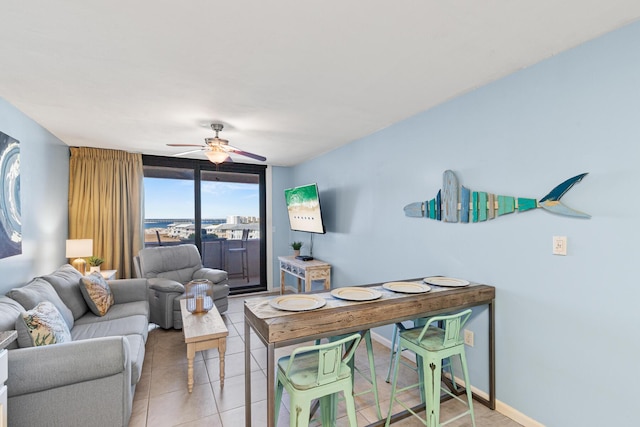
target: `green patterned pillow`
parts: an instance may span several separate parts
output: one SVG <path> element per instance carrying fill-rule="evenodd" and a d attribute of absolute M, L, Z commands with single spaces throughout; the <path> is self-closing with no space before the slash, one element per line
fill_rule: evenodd
<path fill-rule="evenodd" d="M 87 276 L 84 276 L 80 281 L 80 288 L 84 298 L 92 312 L 98 316 L 104 316 L 108 310 L 114 303 L 113 295 L 108 284 L 99 272 L 94 272 Z"/>
<path fill-rule="evenodd" d="M 16 328 L 18 332 L 18 339 L 20 347 L 30 347 L 54 344 L 72 341 L 69 329 L 61 314 L 51 302 L 45 301 L 40 303 L 31 310 L 21 313 L 16 322 Z"/>

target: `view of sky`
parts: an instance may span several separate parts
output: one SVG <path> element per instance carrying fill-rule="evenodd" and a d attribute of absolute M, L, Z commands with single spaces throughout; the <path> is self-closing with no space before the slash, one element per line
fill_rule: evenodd
<path fill-rule="evenodd" d="M 257 184 L 250 184 L 222 182 L 204 181 L 202 185 L 202 218 L 206 219 L 219 218 L 225 218 L 230 215 L 249 216 L 259 217 L 259 189 Z M 164 218 L 194 218 L 194 181 L 157 178 L 144 178 L 145 218 L 159 219 Z"/>

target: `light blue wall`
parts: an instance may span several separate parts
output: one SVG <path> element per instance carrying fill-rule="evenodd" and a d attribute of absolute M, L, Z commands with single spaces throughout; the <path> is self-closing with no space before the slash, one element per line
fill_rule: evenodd
<path fill-rule="evenodd" d="M 68 227 L 68 182 L 69 148 L 57 138 L 0 97 L 0 131 L 20 141 L 20 176 L 23 243 L 21 255 L 0 259 L 0 295 L 13 287 L 22 285 L 36 276 L 49 273 L 67 261 L 65 257 L 65 245 Z"/>
<path fill-rule="evenodd" d="M 272 249 L 274 256 L 273 267 L 275 282 L 275 286 L 279 286 L 279 267 L 277 255 L 290 255 L 292 249 L 288 246 L 290 233 L 289 228 L 289 224 L 283 189 L 291 187 L 293 168 L 273 167 L 271 172 L 273 193 L 272 194 L 272 220 L 273 232 L 272 236 L 273 244 Z"/>
<path fill-rule="evenodd" d="M 287 186 L 318 182 L 328 234 L 315 237 L 314 256 L 333 264 L 333 285 L 343 286 L 438 274 L 464 278 L 496 286 L 497 399 L 547 426 L 571 426 L 630 425 L 637 398 L 631 388 L 638 382 L 637 364 L 640 288 L 637 283 L 640 248 L 638 164 L 640 153 L 640 24 L 634 24 L 512 75 L 285 172 L 279 171 L 280 180 L 274 180 L 274 195 Z M 590 174 L 563 197 L 565 204 L 593 215 L 589 221 L 562 217 L 540 210 L 505 216 L 490 222 L 474 224 L 450 224 L 405 217 L 401 208 L 407 203 L 433 198 L 441 186 L 443 170 L 452 169 L 467 188 L 498 194 L 540 198 L 560 182 L 584 171 Z M 473 383 L 485 389 L 486 314 L 478 313 L 471 327 L 476 330 L 476 347 L 470 350 Z M 568 257 L 551 254 L 553 235 L 568 236 Z M 305 237 L 280 230 L 274 236 L 274 251 L 286 250 L 286 242 Z M 280 224 L 286 212 L 274 196 L 273 219 Z"/>

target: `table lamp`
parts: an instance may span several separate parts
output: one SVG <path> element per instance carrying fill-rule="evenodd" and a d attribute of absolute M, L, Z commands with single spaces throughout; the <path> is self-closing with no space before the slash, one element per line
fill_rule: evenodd
<path fill-rule="evenodd" d="M 70 259 L 75 258 L 71 264 L 84 276 L 86 272 L 86 262 L 84 257 L 92 256 L 93 246 L 93 239 L 70 239 L 66 241 L 66 257 Z"/>

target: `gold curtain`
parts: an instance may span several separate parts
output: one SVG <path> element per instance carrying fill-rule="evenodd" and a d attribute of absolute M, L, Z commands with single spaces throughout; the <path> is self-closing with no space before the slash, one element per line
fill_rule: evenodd
<path fill-rule="evenodd" d="M 116 269 L 118 278 L 134 278 L 133 258 L 143 246 L 143 167 L 141 154 L 128 153 L 123 151 L 80 147 L 71 147 L 69 182 L 69 239 L 93 238 L 93 255 L 104 259 L 101 269 Z"/>

